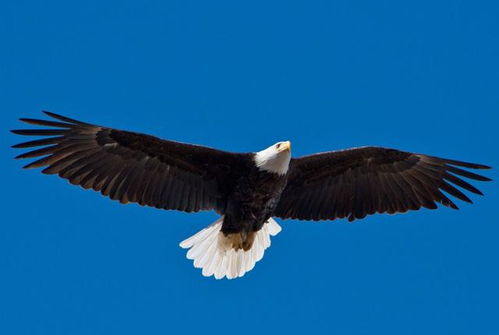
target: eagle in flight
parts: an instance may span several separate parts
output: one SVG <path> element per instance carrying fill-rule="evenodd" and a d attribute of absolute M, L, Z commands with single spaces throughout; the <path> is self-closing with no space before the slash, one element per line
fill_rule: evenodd
<path fill-rule="evenodd" d="M 194 260 L 194 266 L 202 269 L 202 275 L 230 279 L 240 277 L 253 268 L 270 245 L 270 237 L 280 232 L 281 228 L 273 218 L 307 220 L 332 220 L 343 217 L 351 221 L 377 213 L 401 213 L 422 208 L 437 209 L 437 203 L 455 209 L 459 209 L 449 196 L 471 203 L 470 199 L 455 186 L 482 195 L 479 190 L 464 180 L 463 177 L 479 181 L 489 181 L 490 179 L 464 169 L 489 169 L 488 166 L 380 147 L 371 146 L 319 153 L 291 159 L 291 143 L 287 141 L 279 142 L 261 151 L 249 153 L 233 153 L 207 147 L 160 139 L 149 135 L 90 124 L 52 113 L 44 112 L 55 120 L 19 119 L 26 123 L 50 128 L 12 130 L 13 133 L 26 136 L 40 136 L 44 138 L 17 144 L 13 148 L 36 148 L 31 151 L 21 154 L 15 158 L 39 158 L 23 167 L 28 168 L 44 167 L 43 174 L 56 174 L 75 185 L 94 190 L 121 203 L 136 203 L 161 209 L 191 212 L 214 209 L 220 216 L 218 220 L 182 242 L 180 246 L 188 249 L 187 258 Z"/>

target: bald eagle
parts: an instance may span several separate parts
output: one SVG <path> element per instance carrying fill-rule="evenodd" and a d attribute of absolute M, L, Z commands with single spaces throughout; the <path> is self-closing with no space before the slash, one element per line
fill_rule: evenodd
<path fill-rule="evenodd" d="M 45 167 L 42 172 L 46 174 L 57 174 L 72 184 L 96 191 L 122 203 L 136 203 L 161 209 L 189 212 L 215 210 L 221 217 L 204 229 L 180 243 L 180 247 L 188 249 L 187 258 L 194 260 L 194 266 L 202 269 L 202 275 L 230 279 L 240 277 L 255 266 L 271 243 L 270 238 L 280 232 L 281 228 L 273 218 L 307 220 L 332 220 L 343 217 L 351 221 L 377 213 L 401 213 L 422 208 L 437 209 L 436 203 L 455 209 L 459 208 L 442 191 L 461 200 L 472 203 L 470 199 L 452 184 L 471 192 L 482 195 L 479 190 L 461 178 L 464 177 L 479 181 L 487 181 L 491 179 L 463 169 L 489 169 L 488 166 L 380 147 L 362 147 L 338 151 L 325 152 L 291 159 L 291 143 L 285 140 L 256 153 L 232 153 L 202 146 L 164 140 L 148 135 L 90 124 L 52 113 L 44 113 L 56 120 L 19 119 L 26 123 L 51 128 L 12 130 L 15 134 L 30 136 L 43 136 L 44 138 L 18 144 L 14 148 L 39 148 L 20 155 L 15 158 L 27 158 L 42 157 L 23 168 Z"/>

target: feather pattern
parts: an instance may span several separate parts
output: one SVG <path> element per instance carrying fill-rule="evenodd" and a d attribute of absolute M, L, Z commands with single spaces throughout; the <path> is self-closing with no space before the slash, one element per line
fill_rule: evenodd
<path fill-rule="evenodd" d="M 442 191 L 465 202 L 472 202 L 470 198 L 456 187 L 457 186 L 476 194 L 482 195 L 481 191 L 460 177 L 481 181 L 489 181 L 489 178 L 458 168 L 479 169 L 489 169 L 488 166 L 379 147 L 363 147 L 316 154 L 291 160 L 287 185 L 281 196 L 279 203 L 275 211 L 276 217 L 306 220 L 333 220 L 337 218 L 347 218 L 351 221 L 376 213 L 400 213 L 421 208 L 435 209 L 438 203 L 454 209 L 459 209 Z"/>
<path fill-rule="evenodd" d="M 219 212 L 223 211 L 228 193 L 233 187 L 234 171 L 244 171 L 250 167 L 252 154 L 235 154 L 206 147 L 165 140 L 143 134 L 89 124 L 49 112 L 44 113 L 58 121 L 24 118 L 19 120 L 32 125 L 52 128 L 12 130 L 13 133 L 28 136 L 51 136 L 46 138 L 21 143 L 13 146 L 15 148 L 32 148 L 32 150 L 17 156 L 16 159 L 37 158 L 34 162 L 27 164 L 24 168 L 33 168 L 44 167 L 43 174 L 55 174 L 87 189 L 91 188 L 112 199 L 125 203 L 132 202 L 163 209 L 175 209 L 189 212 L 213 209 Z"/>
<path fill-rule="evenodd" d="M 253 245 L 250 250 L 245 251 L 242 249 L 236 250 L 231 247 L 227 248 L 223 241 L 225 238 L 221 230 L 224 217 L 223 215 L 213 223 L 180 243 L 180 247 L 188 250 L 186 257 L 192 260 L 194 267 L 202 269 L 202 276 L 213 276 L 217 279 L 225 278 L 232 279 L 244 276 L 246 272 L 252 270 L 256 263 L 262 259 L 265 251 L 271 244 L 271 237 L 276 235 L 282 230 L 278 223 L 270 217 L 256 235 Z"/>

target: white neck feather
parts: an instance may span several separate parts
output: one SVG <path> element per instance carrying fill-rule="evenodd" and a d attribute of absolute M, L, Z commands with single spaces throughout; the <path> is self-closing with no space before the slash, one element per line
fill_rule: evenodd
<path fill-rule="evenodd" d="M 264 150 L 255 153 L 254 160 L 257 167 L 261 170 L 268 172 L 275 173 L 281 175 L 285 175 L 288 170 L 291 157 L 290 150 L 280 151 L 280 153 L 274 145 Z"/>

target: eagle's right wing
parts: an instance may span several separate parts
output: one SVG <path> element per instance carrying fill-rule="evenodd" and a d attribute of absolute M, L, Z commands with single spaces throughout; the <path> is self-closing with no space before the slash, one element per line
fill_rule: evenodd
<path fill-rule="evenodd" d="M 230 182 L 234 180 L 233 171 L 243 171 L 247 168 L 250 154 L 236 154 L 205 147 L 164 140 L 148 135 L 89 124 L 48 112 L 44 112 L 59 121 L 24 119 L 20 120 L 30 124 L 53 127 L 50 129 L 12 130 L 15 134 L 31 136 L 50 136 L 46 138 L 13 145 L 14 148 L 23 148 L 42 147 L 36 150 L 21 154 L 15 158 L 44 157 L 25 166 L 25 168 L 46 167 L 42 172 L 46 174 L 55 174 L 87 189 L 92 189 L 122 203 L 132 202 L 163 209 L 172 209 L 190 212 L 204 210 L 214 209 L 220 212 L 225 208 L 226 197 L 232 186 Z"/>
<path fill-rule="evenodd" d="M 290 166 L 288 184 L 283 192 L 275 212 L 277 217 L 307 220 L 333 220 L 337 218 L 347 218 L 351 221 L 376 213 L 395 213 L 418 209 L 422 207 L 433 209 L 437 208 L 436 202 L 455 209 L 458 207 L 441 191 L 444 191 L 461 200 L 471 202 L 469 198 L 452 184 L 456 185 L 476 194 L 482 194 L 479 190 L 459 177 L 464 177 L 480 181 L 491 180 L 488 178 L 465 170 L 458 167 L 474 169 L 488 169 L 488 166 L 452 160 L 380 147 L 364 147 L 351 149 L 321 153 L 293 159 Z"/>

